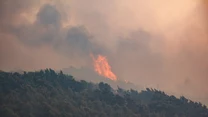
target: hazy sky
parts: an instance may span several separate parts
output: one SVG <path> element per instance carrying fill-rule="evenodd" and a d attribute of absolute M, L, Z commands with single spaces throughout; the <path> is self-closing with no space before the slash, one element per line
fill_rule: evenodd
<path fill-rule="evenodd" d="M 71 66 L 78 67 L 92 67 L 92 60 L 89 53 L 105 55 L 118 78 L 128 80 L 137 84 L 145 86 L 154 87 L 164 90 L 172 94 L 180 95 L 184 95 L 194 100 L 203 102 L 208 104 L 208 71 L 208 56 L 207 19 L 206 15 L 208 11 L 207 6 L 207 0 L 198 0 L 29 0 L 0 0 L 0 69 L 8 71 L 9 70 L 23 69 L 24 70 L 35 70 L 47 68 L 61 69 Z"/>

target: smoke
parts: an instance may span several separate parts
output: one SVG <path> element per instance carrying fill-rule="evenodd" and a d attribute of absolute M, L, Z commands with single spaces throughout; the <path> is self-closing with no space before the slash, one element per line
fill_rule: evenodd
<path fill-rule="evenodd" d="M 208 94 L 207 85 L 207 68 L 208 64 L 207 31 L 206 15 L 207 11 L 207 2 L 204 0 L 200 1 L 190 0 L 170 0 L 172 1 L 160 0 L 154 1 L 132 0 L 128 1 L 124 0 L 87 0 L 89 1 L 76 0 L 18 0 L 14 1 L 8 0 L 6 1 L 0 1 L 0 69 L 5 70 L 23 69 L 24 70 L 35 70 L 47 68 L 59 69 L 66 68 L 70 66 L 79 67 L 86 67 L 91 68 L 93 64 L 90 56 L 90 52 L 96 55 L 100 54 L 106 56 L 112 68 L 118 78 L 130 81 L 142 86 L 158 88 L 166 91 L 172 94 L 189 96 L 191 99 L 207 103 Z"/>

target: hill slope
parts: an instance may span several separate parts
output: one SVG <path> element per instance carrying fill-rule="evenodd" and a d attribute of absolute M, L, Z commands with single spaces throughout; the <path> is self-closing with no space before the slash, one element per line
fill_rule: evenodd
<path fill-rule="evenodd" d="M 118 80 L 117 81 L 113 81 L 109 79 L 99 75 L 93 70 L 85 67 L 80 68 L 68 67 L 70 68 L 66 68 L 62 70 L 64 74 L 70 74 L 76 78 L 74 79 L 80 80 L 84 80 L 88 82 L 98 83 L 100 82 L 104 82 L 108 84 L 113 88 L 117 88 L 117 86 L 118 86 L 124 89 L 132 89 L 139 90 L 143 89 L 143 87 L 136 85 L 130 82 L 126 82 L 123 80 L 118 78 Z"/>
<path fill-rule="evenodd" d="M 167 96 L 164 92 L 148 88 L 144 91 L 138 92 L 134 90 L 128 90 L 128 91 L 118 88 L 118 90 L 114 90 L 107 84 L 103 83 L 95 84 L 89 83 L 85 81 L 78 81 L 74 80 L 72 76 L 62 74 L 62 72 L 58 73 L 50 69 L 48 69 L 43 71 L 23 73 L 24 74 L 14 73 L 0 72 L 0 116 L 3 117 L 208 117 L 208 108 L 200 103 L 193 102 L 183 97 L 179 99 L 173 96 Z"/>

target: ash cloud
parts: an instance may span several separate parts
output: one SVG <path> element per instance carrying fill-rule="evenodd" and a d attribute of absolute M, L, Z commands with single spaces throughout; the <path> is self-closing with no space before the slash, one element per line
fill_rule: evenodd
<path fill-rule="evenodd" d="M 37 21 L 38 23 L 46 26 L 50 26 L 51 25 L 57 28 L 60 28 L 61 22 L 61 15 L 57 9 L 55 8 L 57 7 L 47 4 L 45 5 L 41 8 L 40 9 L 37 15 Z"/>
<path fill-rule="evenodd" d="M 16 45 L 4 46 L 1 47 L 1 65 L 2 65 L 1 69 L 5 70 L 16 69 L 23 69 L 27 70 L 29 68 L 30 70 L 39 69 L 43 69 L 49 67 L 49 66 L 56 69 L 61 69 L 65 67 L 74 66 L 89 66 L 90 58 L 90 53 L 99 54 L 103 53 L 105 50 L 101 45 L 97 44 L 93 37 L 86 28 L 86 27 L 82 25 L 69 26 L 63 27 L 64 16 L 62 16 L 64 11 L 60 11 L 58 5 L 51 3 L 44 3 L 37 7 L 33 2 L 27 3 L 23 0 L 19 0 L 21 1 L 16 1 L 21 5 L 16 7 L 16 12 L 8 11 L 6 10 L 13 6 L 11 1 L 4 2 L 7 6 L 3 7 L 1 15 L 2 15 L 1 24 L 4 25 L 1 29 L 1 40 L 2 44 L 16 43 L 14 44 Z M 36 9 L 38 9 L 36 13 L 32 14 L 34 15 L 33 23 L 29 22 L 27 18 L 25 19 L 20 15 L 25 13 L 26 17 L 30 17 L 29 12 L 27 13 L 30 7 Z M 6 59 L 9 57 L 14 57 L 19 56 L 16 58 L 21 58 L 22 55 L 22 59 L 17 60 L 18 64 L 15 63 L 13 59 Z M 52 56 L 51 63 L 46 62 L 48 58 L 47 54 L 51 55 Z M 23 4 L 32 6 L 26 8 L 21 6 Z M 23 63 L 30 60 L 31 64 Z M 3 53 L 7 53 L 9 55 L 4 57 Z M 56 67 L 58 63 L 60 63 L 59 68 Z M 4 23 L 7 19 L 8 23 L 4 24 Z M 49 52 L 44 55 L 44 51 Z M 26 21 L 18 22 L 20 20 L 24 20 Z M 39 59 L 43 57 L 45 59 Z M 14 20 L 9 20 L 11 18 Z M 15 55 L 11 53 L 16 53 Z M 63 62 L 69 63 L 67 64 Z M 13 67 L 11 67 L 13 63 Z"/>

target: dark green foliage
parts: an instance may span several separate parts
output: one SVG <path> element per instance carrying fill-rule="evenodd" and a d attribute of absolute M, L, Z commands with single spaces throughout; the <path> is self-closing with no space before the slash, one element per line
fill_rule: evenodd
<path fill-rule="evenodd" d="M 102 82 L 98 84 L 89 83 L 85 81 L 76 81 L 73 77 L 68 75 L 64 75 L 62 72 L 58 73 L 51 69 L 47 69 L 36 72 L 24 72 L 23 74 L 15 73 L 0 72 L 0 117 L 208 117 L 208 111 L 207 107 L 199 103 L 194 102 L 183 97 L 179 99 L 173 96 L 167 96 L 164 92 L 149 88 L 144 91 L 138 93 L 137 91 L 133 90 L 128 90 L 128 91 L 118 88 L 118 90 L 114 90 L 107 84 Z"/>

